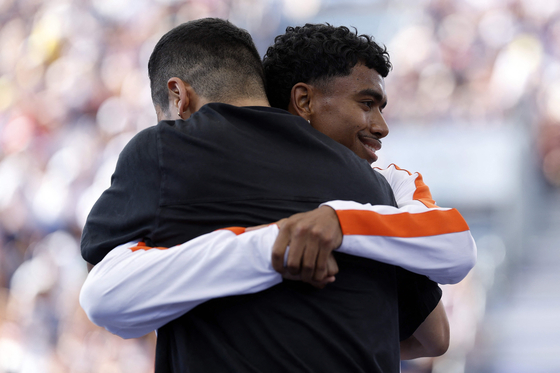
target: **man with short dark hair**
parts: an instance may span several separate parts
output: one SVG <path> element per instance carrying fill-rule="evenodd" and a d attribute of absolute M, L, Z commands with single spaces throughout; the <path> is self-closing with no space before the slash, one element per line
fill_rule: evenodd
<path fill-rule="evenodd" d="M 91 262 L 99 262 L 110 250 L 109 259 L 120 261 L 120 256 L 127 256 L 129 271 L 138 273 L 167 268 L 179 279 L 183 274 L 172 266 L 185 254 L 176 248 L 164 249 L 207 232 L 234 224 L 246 226 L 274 221 L 300 211 L 306 211 L 332 199 L 343 199 L 390 208 L 396 204 L 386 181 L 345 147 L 311 128 L 306 121 L 282 111 L 264 107 L 241 108 L 222 104 L 207 104 L 214 99 L 199 95 L 197 90 L 180 78 L 168 77 L 168 111 L 157 104 L 158 115 L 191 118 L 187 121 L 167 121 L 140 133 L 123 151 L 111 186 L 92 210 L 82 241 L 83 255 Z M 412 333 L 439 302 L 440 291 L 425 279 L 415 278 L 390 265 L 336 253 L 340 271 L 336 282 L 319 291 L 301 282 L 285 281 L 261 293 L 211 300 L 158 329 L 157 371 L 380 371 L 398 371 L 399 313 L 401 332 Z M 261 233 L 276 229 L 273 225 L 263 230 L 234 236 L 248 248 L 271 245 L 272 241 L 259 241 Z M 159 313 L 164 310 L 156 303 L 128 314 L 129 325 L 135 325 L 146 311 Z M 262 106 L 262 97 L 257 93 L 254 97 L 225 99 L 226 103 Z M 182 296 L 171 280 L 168 287 L 147 288 L 178 300 Z M 204 44 L 221 33 L 204 21 L 195 25 L 206 27 Z M 140 237 L 144 243 L 110 251 L 115 246 Z M 237 280 L 239 273 L 222 272 L 224 286 Z M 231 240 L 231 230 L 216 233 L 221 241 Z M 187 265 L 196 266 L 205 259 L 195 255 Z M 414 286 L 403 293 L 409 279 L 414 278 Z M 248 255 L 241 262 L 261 259 Z M 141 294 L 148 300 L 159 293 Z M 452 234 L 466 232 L 463 228 L 448 232 Z M 263 290 L 256 284 L 248 292 Z M 277 170 L 287 168 L 292 172 L 281 174 Z M 332 211 L 329 206 L 315 211 Z M 199 276 L 183 283 L 195 283 Z M 215 255 L 211 249 L 202 255 Z M 147 250 L 154 246 L 165 250 Z M 223 68 L 217 60 L 215 69 Z M 377 108 L 383 100 L 373 104 Z M 219 258 L 213 262 L 221 266 Z"/>
<path fill-rule="evenodd" d="M 264 93 L 264 74 L 259 54 L 255 48 L 251 37 L 247 32 L 219 19 L 203 19 L 189 22 L 175 28 L 160 39 L 151 55 L 148 66 L 152 98 L 159 120 L 166 119 L 175 115 L 168 110 L 178 109 L 178 117 L 186 117 L 182 107 L 176 107 L 169 99 L 169 79 L 177 78 L 184 82 L 200 96 L 212 102 L 225 102 L 248 100 L 252 104 L 259 104 L 263 106 L 269 106 Z"/>
<path fill-rule="evenodd" d="M 205 128 L 206 123 L 220 123 L 229 130 L 232 124 L 222 119 L 237 107 L 250 106 L 261 107 L 257 112 L 240 111 L 238 121 L 245 123 L 248 114 L 265 120 L 270 110 L 264 89 L 262 64 L 249 34 L 226 21 L 211 18 L 192 21 L 176 27 L 161 38 L 151 55 L 148 67 L 154 105 L 160 125 L 141 131 L 122 152 L 119 167 L 113 176 L 112 184 L 92 209 L 82 235 L 82 254 L 87 263 L 96 264 L 115 246 L 139 238 L 159 246 L 172 246 L 224 226 L 221 216 L 226 206 L 215 207 L 204 205 L 204 200 L 213 198 L 212 193 L 219 193 L 217 178 L 212 179 L 213 174 L 218 173 L 223 176 L 221 182 L 230 183 L 245 175 L 226 176 L 228 169 L 223 166 L 227 163 L 234 164 L 240 162 L 228 155 L 227 148 L 234 146 L 233 139 L 225 139 L 220 126 Z M 201 141 L 215 141 L 207 146 L 203 143 L 187 144 L 193 149 L 204 149 L 207 155 L 211 149 L 213 157 L 206 160 L 193 152 L 182 152 L 181 141 L 199 126 L 201 131 L 217 131 Z M 228 209 L 238 209 L 236 215 L 241 217 L 237 224 L 253 225 L 262 222 L 262 213 L 243 211 L 252 207 L 250 201 Z M 247 169 L 246 179 L 242 183 L 249 185 L 256 179 L 255 170 Z M 181 121 L 163 123 L 160 121 L 188 119 L 196 112 L 200 112 L 188 125 Z M 251 148 L 244 155 L 236 154 L 239 159 L 250 158 Z M 201 179 L 201 183 L 193 183 L 205 172 L 210 179 Z M 184 201 L 196 200 L 197 204 L 187 208 Z M 240 137 L 239 147 L 249 145 Z M 189 185 L 196 185 L 196 190 L 182 189 Z M 200 108 L 210 103 L 225 103 L 208 105 L 201 113 Z M 144 175 L 141 182 L 136 182 L 139 175 Z M 231 159 L 220 159 L 219 153 Z M 199 165 L 203 169 L 198 171 L 193 164 Z M 299 212 L 298 208 L 287 211 Z"/>

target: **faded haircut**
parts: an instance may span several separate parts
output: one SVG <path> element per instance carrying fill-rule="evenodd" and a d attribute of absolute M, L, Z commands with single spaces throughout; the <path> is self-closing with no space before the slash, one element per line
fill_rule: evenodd
<path fill-rule="evenodd" d="M 167 114 L 168 108 L 168 90 L 167 83 L 170 78 L 177 77 L 191 85 L 198 95 L 215 102 L 224 102 L 231 98 L 264 96 L 264 76 L 261 60 L 258 52 L 249 33 L 225 20 L 214 18 L 205 18 L 181 24 L 168 32 L 157 43 L 150 57 L 148 68 L 153 103 L 161 107 Z"/>

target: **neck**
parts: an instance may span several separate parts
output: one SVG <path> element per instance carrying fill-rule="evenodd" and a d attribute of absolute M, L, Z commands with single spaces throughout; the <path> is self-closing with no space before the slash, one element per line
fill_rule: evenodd
<path fill-rule="evenodd" d="M 248 98 L 242 98 L 230 100 L 223 102 L 230 105 L 241 107 L 244 106 L 263 106 L 270 107 L 270 105 L 268 101 L 265 97 L 252 97 Z"/>
<path fill-rule="evenodd" d="M 248 98 L 241 98 L 229 100 L 225 100 L 223 103 L 231 105 L 240 107 L 247 106 L 258 106 L 271 107 L 266 97 L 250 97 Z M 176 108 L 170 106 L 168 112 L 163 111 L 158 105 L 155 105 L 156 113 L 158 121 L 167 120 L 188 119 L 192 113 L 184 111 L 182 117 L 179 117 L 176 113 Z M 194 112 L 198 111 L 205 104 L 213 102 L 202 98 L 196 101 L 196 106 Z"/>

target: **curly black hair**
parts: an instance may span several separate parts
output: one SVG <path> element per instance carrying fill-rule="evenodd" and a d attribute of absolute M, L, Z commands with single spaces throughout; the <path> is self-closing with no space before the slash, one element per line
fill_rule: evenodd
<path fill-rule="evenodd" d="M 288 27 L 285 34 L 276 37 L 273 45 L 268 48 L 263 60 L 267 96 L 271 105 L 278 108 L 287 109 L 289 104 L 292 86 L 300 82 L 314 84 L 326 84 L 332 77 L 349 76 L 353 67 L 360 62 L 369 68 L 374 69 L 383 77 L 387 76 L 392 67 L 386 47 L 378 45 L 369 35 L 358 35 L 355 28 L 354 32 L 343 26 L 337 27 L 327 24 L 307 24 L 301 27 Z"/>

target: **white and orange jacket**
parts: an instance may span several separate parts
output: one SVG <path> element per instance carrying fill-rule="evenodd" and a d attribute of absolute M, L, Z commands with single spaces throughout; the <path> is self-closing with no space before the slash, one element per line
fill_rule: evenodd
<path fill-rule="evenodd" d="M 124 338 L 139 337 L 157 329 L 202 303 L 211 299 L 227 296 L 254 293 L 276 285 L 282 281 L 282 276 L 274 270 L 271 264 L 272 247 L 279 230 L 275 224 L 248 233 L 241 229 L 225 229 L 216 231 L 170 248 L 151 248 L 138 241 L 118 246 L 91 270 L 80 292 L 80 303 L 91 321 Z M 336 210 L 344 237 L 337 251 L 399 266 L 412 272 L 424 275 L 441 284 L 454 284 L 462 280 L 474 266 L 476 261 L 476 245 L 465 220 L 456 209 L 437 207 L 420 173 L 412 173 L 391 164 L 387 169 L 375 169 L 387 179 L 393 190 L 398 207 L 364 204 L 348 201 L 331 201 L 324 204 Z"/>

